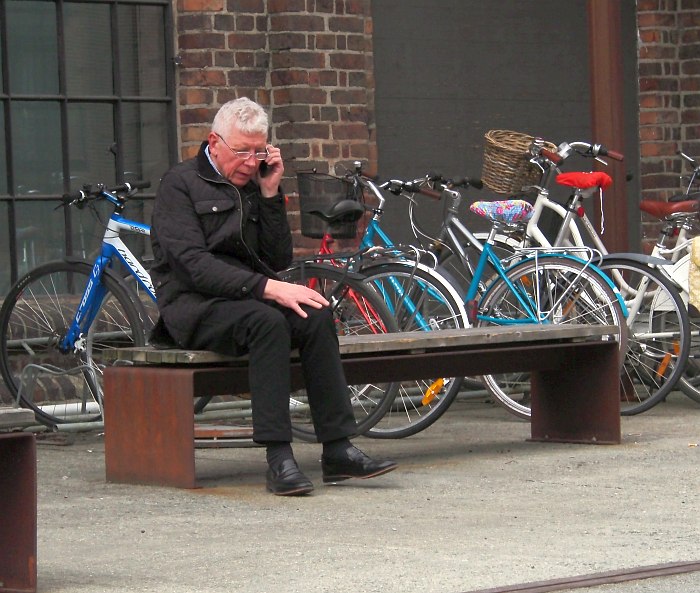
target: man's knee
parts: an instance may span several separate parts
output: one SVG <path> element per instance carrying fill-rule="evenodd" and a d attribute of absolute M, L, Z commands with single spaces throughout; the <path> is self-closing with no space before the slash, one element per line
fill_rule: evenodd
<path fill-rule="evenodd" d="M 325 307 L 318 309 L 311 307 L 303 307 L 308 316 L 304 321 L 304 325 L 312 331 L 316 331 L 325 327 L 329 328 L 334 326 L 333 315 L 331 311 L 328 307 Z"/>
<path fill-rule="evenodd" d="M 290 331 L 288 322 L 283 313 L 273 307 L 269 307 L 260 308 L 250 314 L 246 322 L 250 338 L 261 336 L 268 337 L 272 336 L 281 340 L 289 340 Z"/>

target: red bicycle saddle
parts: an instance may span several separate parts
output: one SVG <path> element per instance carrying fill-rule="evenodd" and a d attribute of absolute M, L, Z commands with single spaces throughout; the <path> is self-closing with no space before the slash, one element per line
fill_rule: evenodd
<path fill-rule="evenodd" d="M 696 200 L 688 200 L 677 202 L 669 202 L 650 200 L 642 200 L 639 206 L 642 211 L 651 215 L 659 219 L 662 219 L 672 214 L 679 213 L 697 213 L 700 209 L 700 203 Z"/>
<path fill-rule="evenodd" d="M 596 186 L 606 190 L 612 183 L 612 178 L 606 172 L 597 171 L 595 172 L 570 172 L 557 175 L 556 180 L 558 184 L 574 187 L 581 189 L 588 189 Z"/>

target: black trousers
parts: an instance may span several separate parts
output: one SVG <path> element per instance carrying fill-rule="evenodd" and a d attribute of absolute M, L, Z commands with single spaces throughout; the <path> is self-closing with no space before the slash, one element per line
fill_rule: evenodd
<path fill-rule="evenodd" d="M 309 314 L 306 319 L 292 311 L 269 301 L 220 299 L 212 303 L 210 313 L 200 325 L 189 347 L 208 350 L 236 356 L 248 354 L 253 420 L 253 438 L 256 442 L 291 441 L 292 435 L 289 409 L 290 383 L 289 359 L 292 348 L 299 348 L 305 384 L 315 430 L 319 441 L 324 442 L 355 435 L 356 425 L 338 349 L 338 343 L 331 311 L 327 309 L 303 308 Z"/>

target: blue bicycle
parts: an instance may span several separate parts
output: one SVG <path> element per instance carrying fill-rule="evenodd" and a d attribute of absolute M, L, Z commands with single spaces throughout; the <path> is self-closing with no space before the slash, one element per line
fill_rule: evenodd
<path fill-rule="evenodd" d="M 102 373 L 105 351 L 116 348 L 144 345 L 155 309 L 155 295 L 148 272 L 122 239 L 124 233 L 150 236 L 150 226 L 125 218 L 122 214 L 128 199 L 141 189 L 149 187 L 150 182 L 135 182 L 108 189 L 102 185 L 87 187 L 73 194 L 64 196 L 64 205 L 82 208 L 102 199 L 111 205 L 112 212 L 106 225 L 100 252 L 94 262 L 72 257 L 38 266 L 20 279 L 7 294 L 0 312 L 0 371 L 4 381 L 2 401 L 13 400 L 34 411 L 38 421 L 50 426 L 65 423 L 91 422 L 100 419 L 102 411 Z M 116 267 L 120 261 L 128 275 Z"/>

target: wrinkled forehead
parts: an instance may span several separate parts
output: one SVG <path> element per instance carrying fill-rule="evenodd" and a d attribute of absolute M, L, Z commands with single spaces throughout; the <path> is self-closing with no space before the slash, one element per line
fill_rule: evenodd
<path fill-rule="evenodd" d="M 246 134 L 234 127 L 229 130 L 227 134 L 223 135 L 224 138 L 229 145 L 234 148 L 246 148 L 250 147 L 263 148 L 267 145 L 267 134 L 259 133 Z"/>

